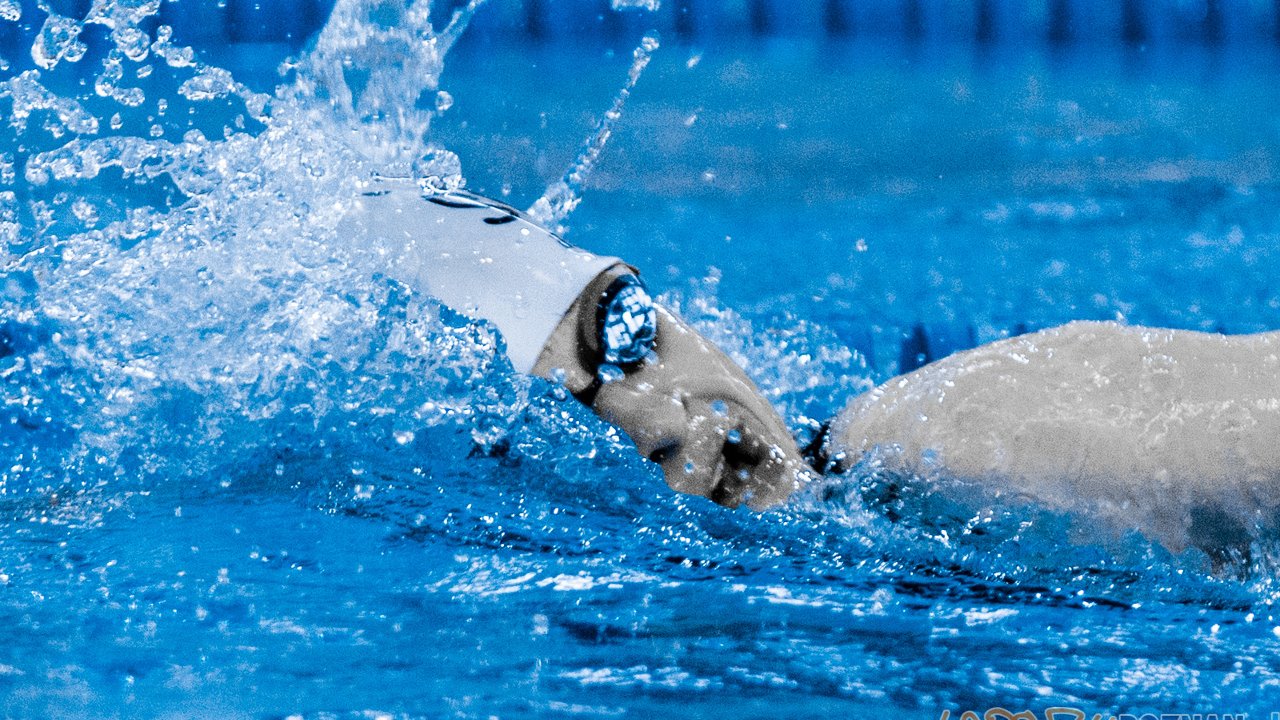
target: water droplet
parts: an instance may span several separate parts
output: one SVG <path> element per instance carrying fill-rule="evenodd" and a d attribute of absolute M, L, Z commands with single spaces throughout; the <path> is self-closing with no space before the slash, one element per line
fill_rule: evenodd
<path fill-rule="evenodd" d="M 97 222 L 99 216 L 95 206 L 81 198 L 77 198 L 72 203 L 72 213 L 82 222 L 91 225 Z"/>
<path fill-rule="evenodd" d="M 625 373 L 621 368 L 613 364 L 605 363 L 600 365 L 597 372 L 597 376 L 603 384 L 608 384 L 625 377 Z"/>
<path fill-rule="evenodd" d="M 424 195 L 435 195 L 460 189 L 464 184 L 460 160 L 456 154 L 437 146 L 430 146 L 412 164 L 411 171 Z"/>
<path fill-rule="evenodd" d="M 611 6 L 614 11 L 633 10 L 642 10 L 650 12 L 655 12 L 659 10 L 661 5 L 661 0 L 611 0 Z"/>

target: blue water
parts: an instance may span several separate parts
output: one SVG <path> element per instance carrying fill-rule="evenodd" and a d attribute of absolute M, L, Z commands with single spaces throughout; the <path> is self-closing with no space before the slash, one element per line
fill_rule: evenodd
<path fill-rule="evenodd" d="M 1280 623 L 1272 549 L 1256 547 L 1256 568 L 1217 577 L 1194 551 L 1177 558 L 1137 536 L 1098 536 L 1088 519 L 998 503 L 986 514 L 930 496 L 882 497 L 887 477 L 872 464 L 816 484 L 780 511 L 760 516 L 673 494 L 623 436 L 547 383 L 513 374 L 495 332 L 384 279 L 357 241 L 333 237 L 330 210 L 374 164 L 457 154 L 468 187 L 525 207 L 570 163 L 625 76 L 636 37 L 522 45 L 463 35 L 438 78 L 453 99 L 418 146 L 384 117 L 330 109 L 319 94 L 271 71 L 290 49 L 202 48 L 197 60 L 230 70 L 246 86 L 206 98 L 181 85 L 200 70 L 126 58 L 122 86 L 143 88 L 146 100 L 132 109 L 91 89 L 110 53 L 98 26 L 86 58 L 41 73 L 52 97 L 79 98 L 96 132 L 42 109 L 0 138 L 0 238 L 6 242 L 0 311 L 0 524 L 0 710 L 12 717 L 724 717 L 939 716 L 944 711 L 1073 706 L 1092 713 L 1269 712 L 1280 707 Z M 662 47 L 642 77 L 569 225 L 569 240 L 638 264 L 657 291 L 739 360 L 802 437 L 856 393 L 902 369 L 905 343 L 921 328 L 933 354 L 1081 317 L 1238 332 L 1280 328 L 1280 295 L 1275 290 L 1280 92 L 1273 81 L 1278 54 L 1268 47 L 1134 51 L 974 50 L 743 40 Z M 407 81 L 362 55 L 358 81 L 431 109 L 435 86 Z M 76 138 L 137 137 L 124 151 L 77 152 L 39 159 Z M 108 154 L 99 174 L 57 162 Z M 32 64 L 23 46 L 2 75 L 7 82 Z M 0 111 L 13 117 L 12 83 Z"/>

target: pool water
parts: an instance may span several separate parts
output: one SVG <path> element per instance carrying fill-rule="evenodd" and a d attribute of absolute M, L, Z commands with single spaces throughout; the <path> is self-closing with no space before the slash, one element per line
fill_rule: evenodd
<path fill-rule="evenodd" d="M 3 49 L 0 70 L 0 238 L 5 244 L 0 311 L 0 524 L 0 710 L 12 717 L 702 717 L 959 716 L 964 710 L 1078 708 L 1087 713 L 1269 713 L 1280 708 L 1280 628 L 1273 547 L 1260 540 L 1253 567 L 1215 576 L 1195 550 L 1176 557 L 1136 535 L 1100 534 L 1089 520 L 1020 504 L 882 492 L 896 482 L 872 461 L 814 484 L 782 510 L 760 516 L 673 494 L 624 437 L 548 383 L 513 374 L 496 332 L 385 279 L 372 252 L 333 232 L 358 178 L 390 163 L 526 207 L 571 163 L 625 79 L 639 37 L 587 37 L 523 44 L 463 33 L 445 58 L 448 33 L 406 13 L 344 1 L 313 49 L 274 72 L 291 50 L 168 45 L 144 4 L 119 1 L 83 32 L 84 50 L 55 22 L 40 41 Z M 568 240 L 639 265 L 655 291 L 736 357 L 803 438 L 857 393 L 922 361 L 981 342 L 1082 317 L 1236 333 L 1280 328 L 1280 294 L 1275 289 L 1280 99 L 1271 47 L 1083 51 L 708 38 L 696 45 L 666 41 L 640 79 L 568 223 Z"/>

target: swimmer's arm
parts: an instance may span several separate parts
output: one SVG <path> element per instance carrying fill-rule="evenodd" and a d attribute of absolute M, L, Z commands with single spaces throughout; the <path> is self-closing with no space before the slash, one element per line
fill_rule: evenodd
<path fill-rule="evenodd" d="M 832 424 L 830 449 L 851 464 L 876 448 L 881 461 L 910 473 L 970 479 L 997 493 L 1027 498 L 1053 508 L 1114 508 L 1120 524 L 1141 529 L 1175 549 L 1184 545 L 1192 508 L 1227 502 L 1244 518 L 1280 508 L 1280 359 L 1280 333 L 1238 336 L 1126 326 L 1115 323 L 1080 322 L 997 342 L 957 354 L 891 380 L 852 401 Z"/>

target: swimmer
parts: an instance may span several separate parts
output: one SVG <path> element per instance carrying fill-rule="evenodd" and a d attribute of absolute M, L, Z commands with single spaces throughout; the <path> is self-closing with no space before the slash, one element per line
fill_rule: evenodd
<path fill-rule="evenodd" d="M 1081 321 L 962 352 L 906 374 L 852 400 L 805 453 L 820 471 L 840 470 L 878 449 L 895 448 L 880 459 L 893 470 L 923 478 L 929 469 L 972 482 L 996 495 L 1101 518 L 1118 530 L 1135 529 L 1176 552 L 1194 544 L 1216 563 L 1246 554 L 1252 530 L 1275 522 L 1280 505 L 1280 333 L 1235 337 Z M 559 382 L 598 415 L 626 431 L 641 454 L 659 464 L 670 487 L 729 506 L 763 510 L 782 504 L 802 482 L 807 467 L 785 425 L 743 372 L 713 344 L 650 298 L 636 270 L 621 260 L 575 249 L 504 204 L 461 192 L 423 196 L 411 180 L 374 180 L 345 224 L 385 252 L 391 277 L 499 327 L 515 369 Z"/>
<path fill-rule="evenodd" d="M 496 325 L 505 340 L 514 369 L 560 383 L 600 417 L 626 431 L 641 454 L 661 466 L 667 483 L 675 491 L 707 497 L 725 506 L 762 510 L 781 504 L 793 493 L 806 467 L 785 424 L 742 370 L 712 343 L 650 297 L 638 271 L 618 258 L 598 256 L 570 246 L 510 206 L 463 192 L 424 195 L 413 180 L 381 176 L 372 180 L 339 227 L 339 232 L 366 240 L 386 258 L 387 275 L 416 291 L 432 295 L 450 307 Z"/>

